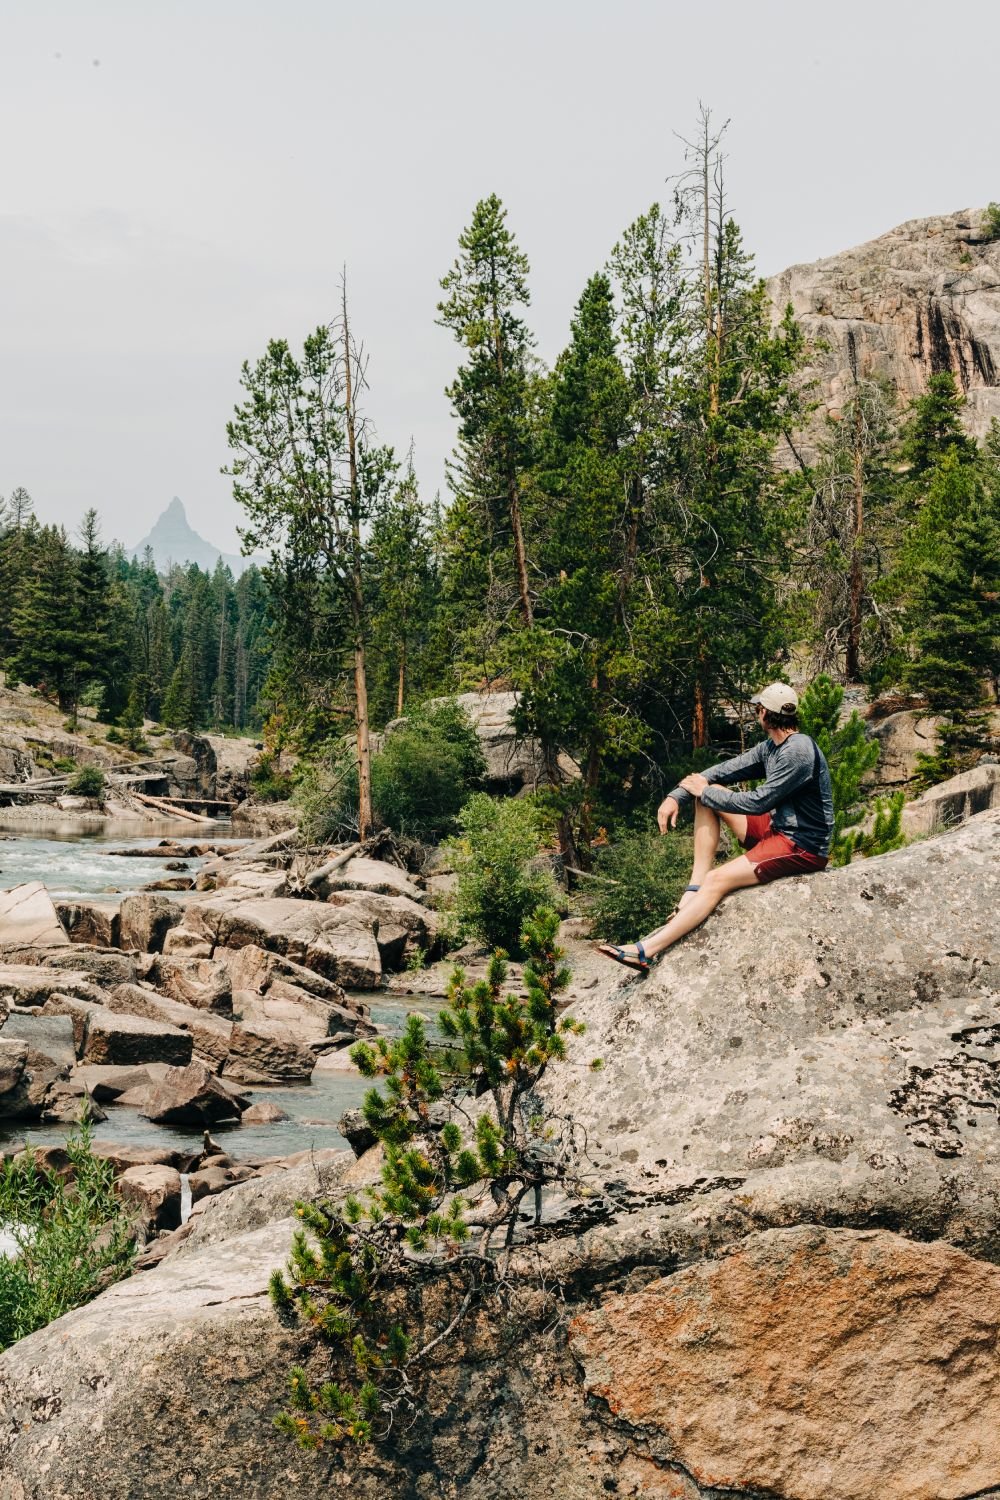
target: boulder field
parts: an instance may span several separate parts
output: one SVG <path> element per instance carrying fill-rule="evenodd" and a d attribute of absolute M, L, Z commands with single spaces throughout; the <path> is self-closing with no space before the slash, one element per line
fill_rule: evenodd
<path fill-rule="evenodd" d="M 95 1119 L 108 1102 L 134 1106 L 156 1122 L 209 1125 L 240 1114 L 238 1087 L 309 1082 L 318 1058 L 373 1033 L 366 1006 L 344 990 L 372 990 L 416 948 L 432 949 L 438 924 L 422 879 L 391 863 L 346 851 L 326 878 L 320 869 L 310 885 L 297 867 L 294 829 L 243 848 L 191 846 L 183 852 L 216 855 L 197 874 L 197 890 L 167 894 L 147 890 L 116 901 L 53 903 L 40 881 L 0 893 L 0 1120 L 67 1121 L 78 1119 L 84 1095 L 90 1093 Z M 101 1089 L 101 1069 L 140 1069 L 126 1090 Z M 159 853 L 172 856 L 180 847 L 165 841 Z M 207 1089 L 201 1075 L 207 1070 L 217 1081 Z"/>
<path fill-rule="evenodd" d="M 427 1500 L 592 1499 L 601 1495 L 686 1500 L 967 1500 L 1000 1497 L 1000 1168 L 1000 987 L 997 983 L 1000 811 L 984 811 L 963 826 L 871 861 L 738 894 L 643 981 L 605 963 L 575 942 L 572 1012 L 588 1029 L 543 1080 L 538 1109 L 574 1121 L 586 1196 L 548 1203 L 543 1233 L 514 1266 L 523 1283 L 504 1320 L 473 1318 L 441 1351 L 426 1410 L 388 1445 L 304 1454 L 272 1431 L 288 1364 L 317 1352 L 269 1309 L 267 1276 L 287 1258 L 297 1197 L 334 1195 L 377 1174 L 374 1158 L 335 1152 L 284 1164 L 200 1203 L 191 1227 L 163 1238 L 160 1261 L 0 1355 L 0 1500 L 162 1500 L 175 1495 L 263 1500 L 286 1492 Z"/>

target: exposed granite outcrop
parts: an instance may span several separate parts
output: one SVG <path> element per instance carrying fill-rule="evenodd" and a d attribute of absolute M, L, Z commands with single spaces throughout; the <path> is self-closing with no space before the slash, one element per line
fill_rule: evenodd
<path fill-rule="evenodd" d="M 807 374 L 817 381 L 821 408 L 796 443 L 807 456 L 813 456 L 826 412 L 839 417 L 856 378 L 884 378 L 898 391 L 903 405 L 924 391 L 930 374 L 950 370 L 967 399 L 966 418 L 969 429 L 980 438 L 988 431 L 991 419 L 1000 417 L 1000 241 L 985 242 L 982 211 L 970 210 L 906 222 L 875 240 L 813 263 L 793 266 L 768 280 L 768 289 L 777 314 L 789 303 L 815 351 Z"/>

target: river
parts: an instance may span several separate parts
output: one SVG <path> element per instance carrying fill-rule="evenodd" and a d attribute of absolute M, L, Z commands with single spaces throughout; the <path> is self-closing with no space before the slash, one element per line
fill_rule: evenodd
<path fill-rule="evenodd" d="M 84 834 L 67 823 L 45 824 L 15 835 L 6 832 L 0 820 L 0 888 L 9 888 L 28 881 L 43 880 L 54 900 L 93 899 L 133 891 L 165 874 L 163 858 L 111 855 L 111 849 L 150 848 L 166 837 L 182 842 L 228 842 L 225 825 L 204 834 L 190 824 L 164 823 L 138 837 L 102 830 Z M 244 1089 L 253 1101 L 266 1099 L 282 1107 L 290 1119 L 268 1125 L 213 1127 L 213 1135 L 237 1161 L 292 1154 L 305 1149 L 347 1146 L 336 1125 L 345 1110 L 359 1105 L 370 1084 L 353 1069 L 315 1072 L 310 1085 Z M 202 1131 L 165 1128 L 140 1117 L 137 1110 L 107 1105 L 107 1120 L 95 1126 L 95 1139 L 138 1145 L 173 1145 L 194 1150 L 201 1149 Z M 359 996 L 371 1009 L 372 1020 L 388 1033 L 397 1033 L 411 1007 L 427 1013 L 427 996 L 367 995 Z M 24 1140 L 36 1144 L 56 1144 L 72 1132 L 69 1126 L 0 1122 L 0 1149 Z M 194 874 L 205 860 L 194 858 L 184 862 Z"/>

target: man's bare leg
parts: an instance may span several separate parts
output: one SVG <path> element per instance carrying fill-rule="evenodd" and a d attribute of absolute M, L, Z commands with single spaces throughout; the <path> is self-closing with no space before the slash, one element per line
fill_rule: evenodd
<path fill-rule="evenodd" d="M 704 806 L 699 799 L 695 804 L 694 825 L 694 858 L 689 884 L 702 886 L 714 866 L 720 842 L 723 819 L 741 841 L 746 834 L 746 817 L 738 814 L 721 815 Z M 678 910 L 687 908 L 700 892 L 684 891 L 678 902 Z"/>
<path fill-rule="evenodd" d="M 700 891 L 687 893 L 689 899 L 666 924 L 641 940 L 647 958 L 651 958 L 665 950 L 702 923 L 727 895 L 736 890 L 758 884 L 755 868 L 745 856 L 741 855 L 709 871 L 701 883 Z"/>

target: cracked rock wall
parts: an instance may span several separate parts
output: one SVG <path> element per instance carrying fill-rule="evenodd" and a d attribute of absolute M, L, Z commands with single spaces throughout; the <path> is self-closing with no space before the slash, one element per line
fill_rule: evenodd
<path fill-rule="evenodd" d="M 768 290 L 777 315 L 790 303 L 815 351 L 807 374 L 816 379 L 821 407 L 795 444 L 807 459 L 814 459 L 826 412 L 838 419 L 857 379 L 883 378 L 897 388 L 902 406 L 924 391 L 930 374 L 950 370 L 967 398 L 966 419 L 970 432 L 982 439 L 994 417 L 1000 418 L 1000 241 L 985 242 L 979 209 L 906 222 L 876 240 L 813 263 L 794 266 L 768 280 Z"/>

